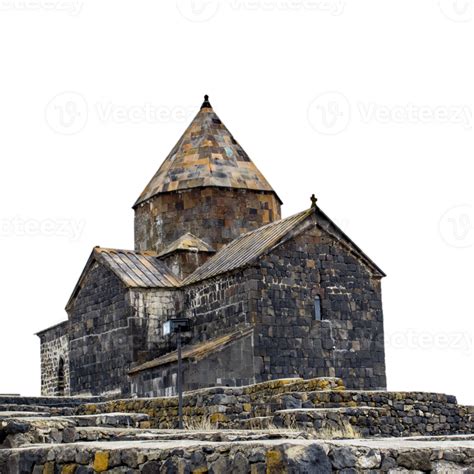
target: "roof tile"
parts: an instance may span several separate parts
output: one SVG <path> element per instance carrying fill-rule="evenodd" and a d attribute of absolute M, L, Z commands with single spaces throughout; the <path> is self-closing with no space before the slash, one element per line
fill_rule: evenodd
<path fill-rule="evenodd" d="M 308 217 L 314 213 L 314 209 L 309 209 L 282 220 L 274 222 L 251 232 L 242 235 L 224 247 L 182 282 L 183 286 L 198 282 L 236 269 L 244 266 L 250 263 L 279 242 L 289 232 Z"/>
<path fill-rule="evenodd" d="M 261 172 L 260 172 L 215 113 L 209 105 L 201 109 L 137 200 L 135 206 L 158 194 L 167 192 L 205 186 L 238 188 L 272 192 L 274 191 Z"/>
<path fill-rule="evenodd" d="M 96 247 L 94 250 L 96 257 L 113 271 L 128 287 L 152 288 L 159 287 L 178 287 L 180 282 L 176 275 L 169 270 L 163 263 L 159 261 L 156 255 L 149 252 L 143 253 L 127 250 L 109 249 Z"/>

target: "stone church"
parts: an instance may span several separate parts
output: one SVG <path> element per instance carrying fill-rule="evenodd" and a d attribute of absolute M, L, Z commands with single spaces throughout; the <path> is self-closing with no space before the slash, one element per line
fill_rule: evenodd
<path fill-rule="evenodd" d="M 386 389 L 381 281 L 385 273 L 312 201 L 312 207 L 287 218 L 281 219 L 281 199 L 213 110 L 207 96 L 200 110 L 133 206 L 135 214 L 135 249 L 127 250 L 96 247 L 92 252 L 66 306 L 68 320 L 38 333 L 41 343 L 41 382 L 43 395 L 163 396 L 175 394 L 177 374 L 176 336 L 163 331 L 163 323 L 172 318 L 189 318 L 191 327 L 183 336 L 183 370 L 185 391 L 203 387 L 245 385 L 278 378 L 335 376 L 342 378 L 349 389 Z"/>

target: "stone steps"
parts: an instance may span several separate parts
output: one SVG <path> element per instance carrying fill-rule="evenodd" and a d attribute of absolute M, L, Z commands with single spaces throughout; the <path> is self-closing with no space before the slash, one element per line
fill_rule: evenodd
<path fill-rule="evenodd" d="M 278 430 L 263 430 L 256 432 L 245 430 L 211 430 L 207 431 L 179 430 L 169 430 L 129 428 L 89 427 L 79 427 L 74 429 L 74 442 L 113 441 L 133 441 L 141 440 L 145 441 L 156 440 L 168 441 L 175 440 L 197 440 L 217 442 L 230 441 L 245 441 L 271 439 L 306 439 L 310 438 L 309 434 L 302 431 L 298 431 L 282 429 Z"/>
<path fill-rule="evenodd" d="M 107 427 L 124 427 L 122 428 L 139 427 L 149 421 L 149 416 L 142 413 L 107 413 L 92 415 L 55 416 L 47 414 L 29 413 L 23 412 L 13 413 L 5 412 L 0 414 L 0 418 L 4 422 L 11 420 L 20 420 L 21 422 L 39 425 L 46 424 L 50 426 L 57 424 L 68 424 L 73 426 L 82 427 L 98 426 Z"/>
<path fill-rule="evenodd" d="M 382 408 L 359 407 L 355 408 L 292 409 L 278 410 L 273 416 L 256 417 L 241 421 L 241 426 L 246 429 L 271 429 L 275 430 L 286 429 L 311 433 L 314 438 L 327 439 L 358 438 L 364 436 L 368 437 L 381 435 L 380 430 L 373 430 L 372 427 L 381 425 L 383 416 L 387 416 L 387 410 Z"/>
<path fill-rule="evenodd" d="M 36 417 L 49 417 L 52 415 L 48 412 L 32 411 L 33 412 L 25 411 L 1 411 L 0 414 L 0 420 L 5 419 L 15 418 Z"/>
<path fill-rule="evenodd" d="M 131 428 L 144 428 L 149 427 L 149 416 L 141 413 L 112 413 L 92 415 L 60 416 L 38 416 L 36 412 L 34 416 L 17 416 L 0 418 L 0 447 L 13 448 L 29 444 L 42 443 L 66 443 L 75 441 L 77 429 L 89 427 L 114 428 L 126 429 Z M 24 411 L 19 414 L 24 415 Z"/>
<path fill-rule="evenodd" d="M 89 473 L 98 472 L 133 473 L 140 472 L 149 473 L 204 472 L 223 473 L 273 473 L 288 472 L 328 474 L 335 472 L 433 472 L 471 473 L 473 466 L 472 452 L 474 445 L 472 438 L 463 440 L 457 439 L 434 440 L 398 439 L 325 441 L 298 439 L 270 439 L 252 442 L 213 442 L 195 438 L 186 440 L 98 442 L 26 447 L 18 450 L 0 450 L 0 473 L 5 474 L 32 473 Z"/>
<path fill-rule="evenodd" d="M 61 406 L 57 407 L 49 405 L 14 404 L 0 404 L 0 416 L 5 412 L 19 412 L 42 413 L 47 413 L 53 415 L 61 416 L 68 415 L 73 415 L 76 411 L 76 407 L 65 406 Z"/>

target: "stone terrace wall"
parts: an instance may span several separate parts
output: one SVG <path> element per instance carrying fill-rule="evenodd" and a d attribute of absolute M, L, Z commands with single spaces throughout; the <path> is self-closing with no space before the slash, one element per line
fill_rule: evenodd
<path fill-rule="evenodd" d="M 228 429 L 243 428 L 266 428 L 267 424 L 316 431 L 323 426 L 317 421 L 334 420 L 336 427 L 344 427 L 349 422 L 360 436 L 387 436 L 400 437 L 405 436 L 438 435 L 472 433 L 474 427 L 469 408 L 457 405 L 455 397 L 442 394 L 414 392 L 381 392 L 345 391 L 341 379 L 322 378 L 309 380 L 293 379 L 282 379 L 245 387 L 217 387 L 185 393 L 183 413 L 186 421 L 192 426 L 209 423 L 215 427 Z M 118 400 L 84 405 L 79 408 L 80 413 L 88 414 L 122 412 L 135 412 L 148 414 L 151 418 L 151 428 L 177 428 L 177 397 Z"/>
<path fill-rule="evenodd" d="M 341 442 L 326 442 L 311 440 L 272 440 L 264 442 L 241 443 L 193 441 L 187 441 L 185 449 L 179 442 L 96 443 L 43 446 L 36 446 L 18 450 L 0 450 L 0 472 L 6 474 L 31 473 L 80 473 L 107 472 L 125 473 L 140 472 L 147 474 L 165 473 L 254 474 L 313 473 L 322 474 L 367 472 L 402 472 L 471 473 L 474 464 L 471 447 L 466 443 L 458 447 L 436 443 L 423 443 L 415 448 L 406 444 L 401 446 L 348 444 Z"/>
<path fill-rule="evenodd" d="M 282 396 L 274 396 L 267 401 L 268 405 L 262 404 L 255 407 L 255 416 L 268 416 L 279 410 L 294 409 L 294 413 L 288 412 L 278 416 L 279 420 L 274 420 L 275 424 L 295 425 L 309 430 L 313 424 L 316 429 L 318 425 L 313 423 L 314 414 L 304 409 L 333 409 L 340 412 L 351 424 L 357 428 L 361 436 L 365 437 L 374 436 L 391 436 L 395 437 L 412 436 L 423 436 L 472 433 L 474 429 L 474 421 L 468 407 L 458 405 L 454 396 L 442 394 L 417 392 L 342 391 L 338 392 L 324 391 L 288 394 Z M 371 413 L 365 414 L 361 407 L 379 409 Z"/>
<path fill-rule="evenodd" d="M 70 395 L 69 353 L 68 328 L 69 321 L 64 322 L 39 333 L 40 340 L 41 364 L 41 395 L 48 396 L 61 395 L 58 393 L 59 373 L 59 367 L 61 362 L 63 365 L 63 395 Z"/>
<path fill-rule="evenodd" d="M 199 423 L 206 420 L 220 428 L 233 428 L 241 426 L 241 421 L 252 417 L 254 408 L 267 404 L 271 397 L 289 392 L 323 390 L 329 389 L 340 390 L 344 389 L 341 379 L 322 378 L 313 380 L 291 379 L 276 380 L 243 387 L 217 387 L 198 390 L 184 393 L 183 402 L 183 413 L 188 422 Z M 79 408 L 79 413 L 88 414 L 122 412 L 135 412 L 148 414 L 151 418 L 151 426 L 157 428 L 175 428 L 178 424 L 178 402 L 177 397 L 159 397 L 155 398 L 145 398 L 112 400 L 102 403 L 85 404 Z"/>

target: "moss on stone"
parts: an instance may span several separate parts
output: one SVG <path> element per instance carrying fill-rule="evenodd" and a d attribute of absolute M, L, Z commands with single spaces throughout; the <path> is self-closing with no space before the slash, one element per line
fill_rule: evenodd
<path fill-rule="evenodd" d="M 212 423 L 224 422 L 228 421 L 228 420 L 227 416 L 222 413 L 213 413 L 210 417 L 211 424 Z"/>
<path fill-rule="evenodd" d="M 61 474 L 74 474 L 76 470 L 77 466 L 76 464 L 69 464 L 62 467 Z"/>
<path fill-rule="evenodd" d="M 278 474 L 286 472 L 282 460 L 282 455 L 280 451 L 276 450 L 269 450 L 266 454 L 266 474 Z"/>
<path fill-rule="evenodd" d="M 109 466 L 109 463 L 110 453 L 106 451 L 99 451 L 95 453 L 93 469 L 97 472 L 102 472 L 107 470 Z"/>
<path fill-rule="evenodd" d="M 44 464 L 43 470 L 43 474 L 54 474 L 55 471 L 55 467 L 54 462 L 48 462 Z"/>

